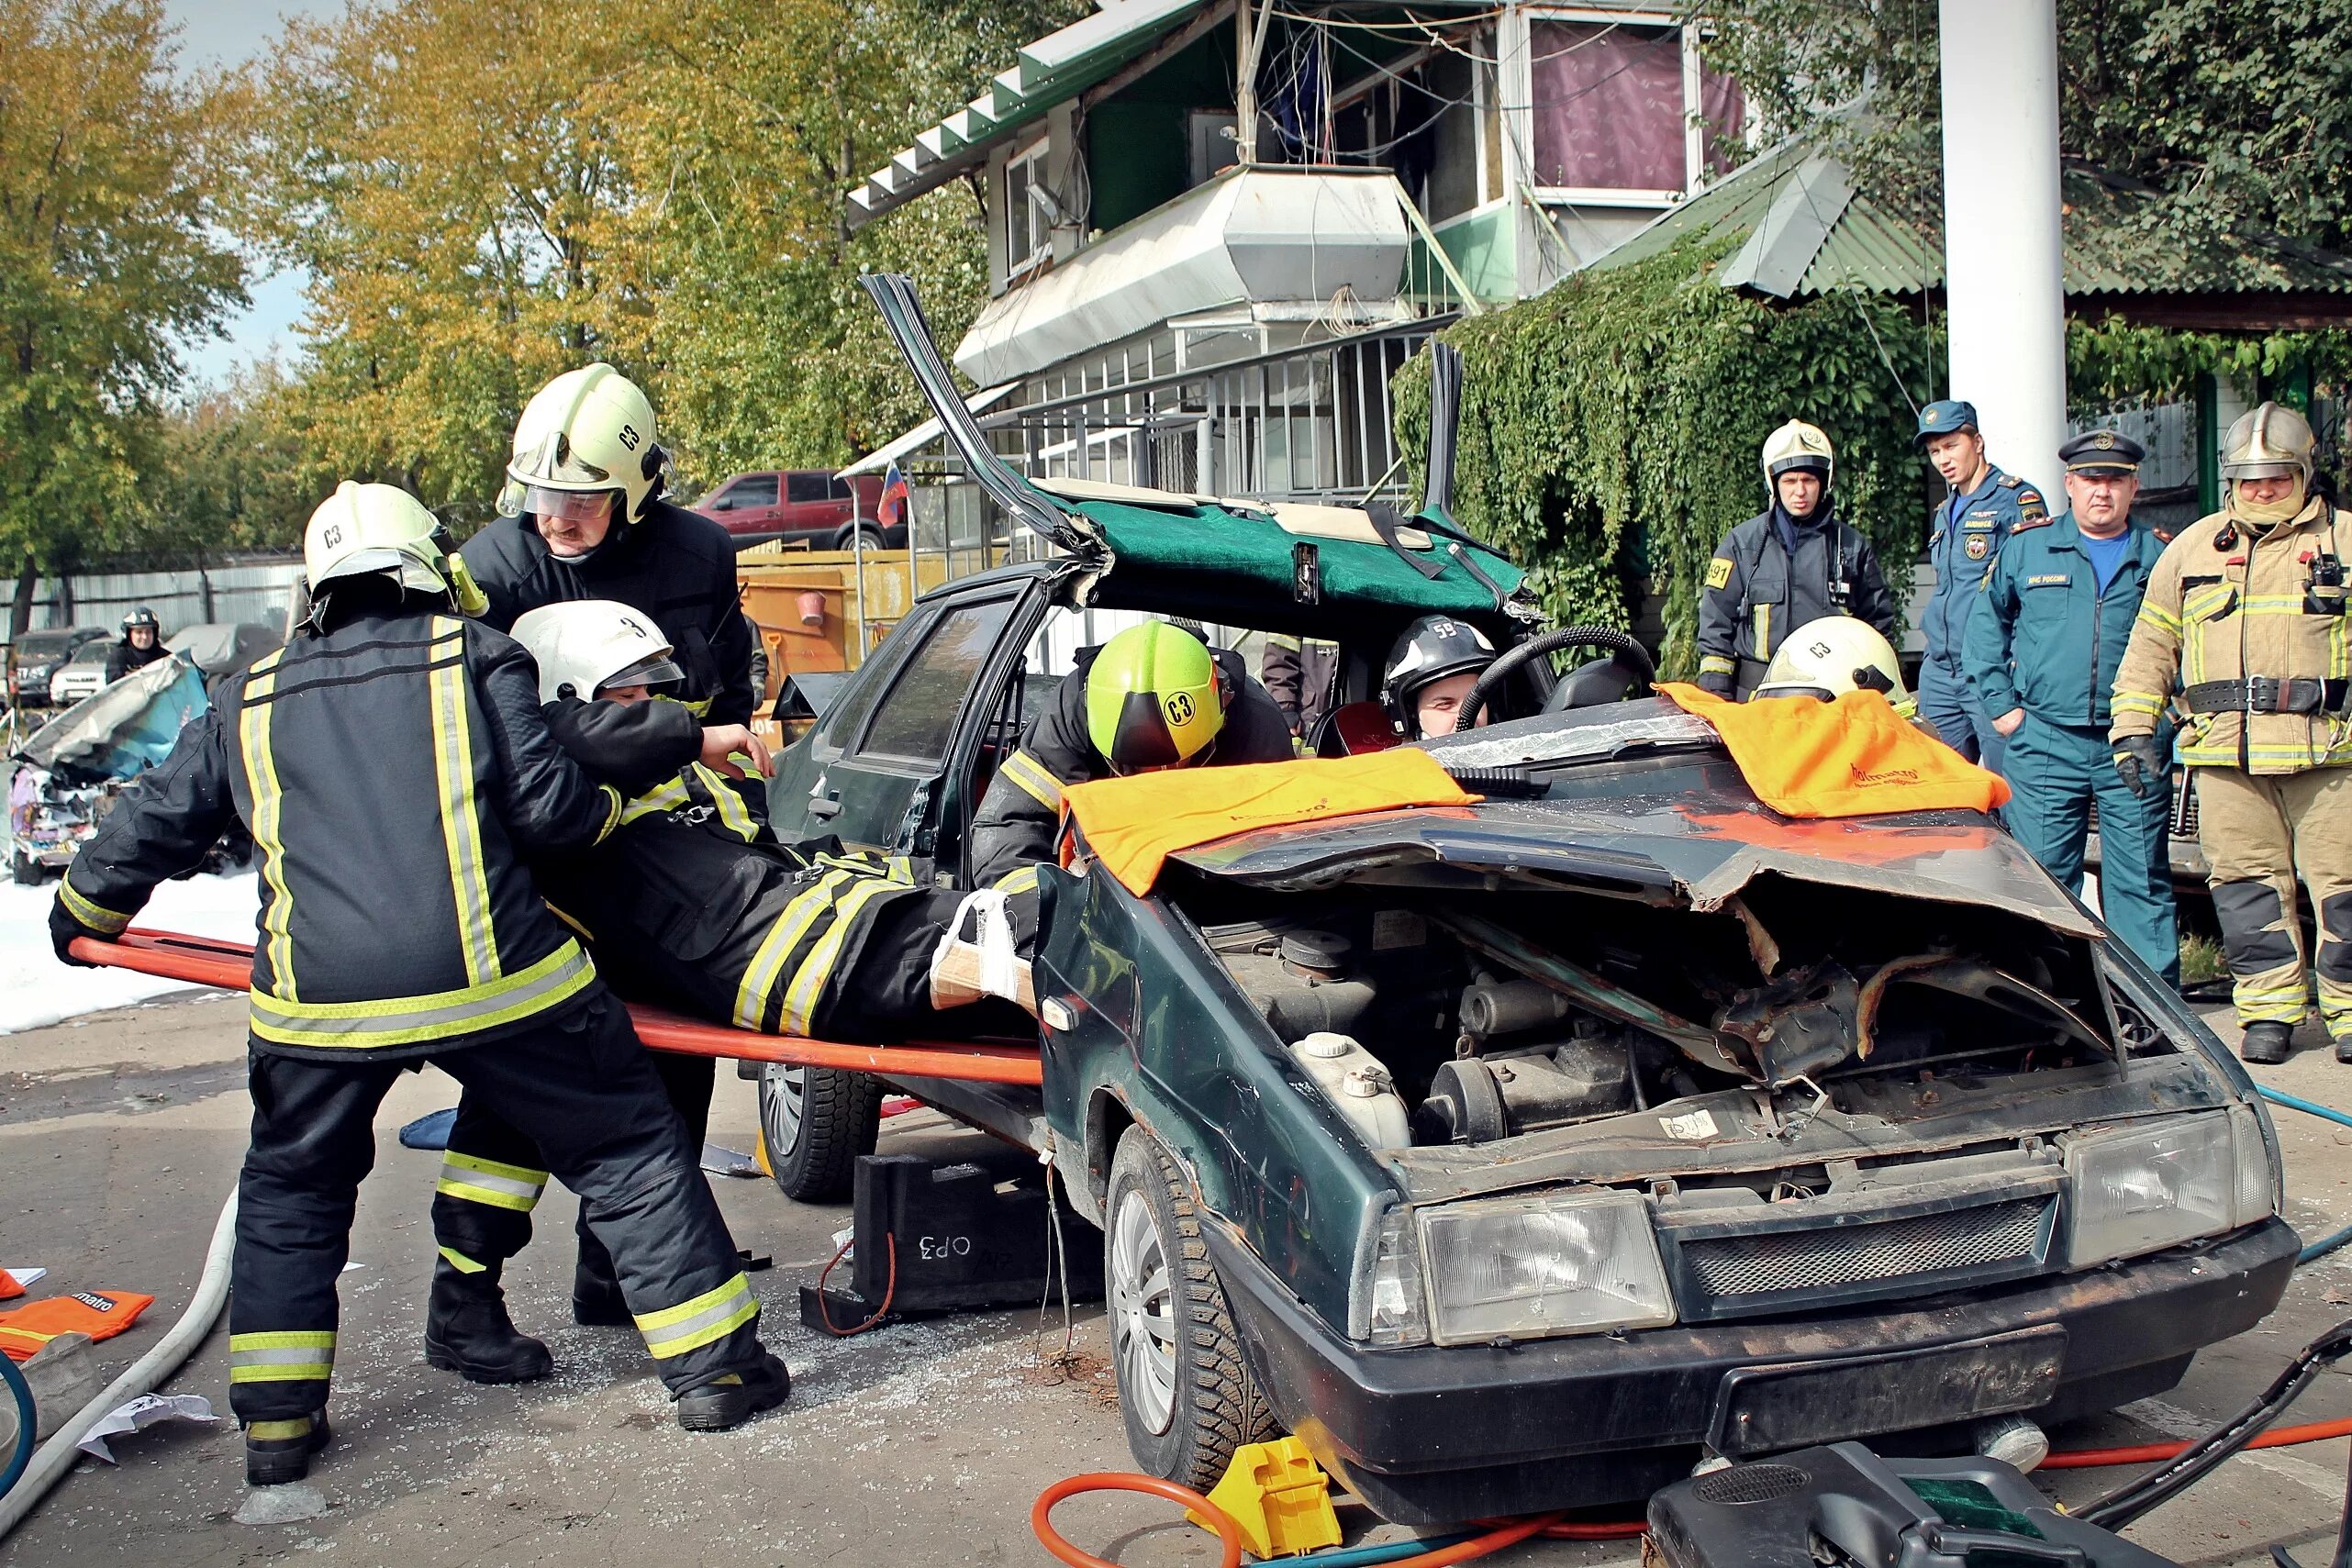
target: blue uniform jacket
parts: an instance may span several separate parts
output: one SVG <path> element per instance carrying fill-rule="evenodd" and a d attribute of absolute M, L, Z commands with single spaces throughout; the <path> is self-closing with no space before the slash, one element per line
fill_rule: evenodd
<path fill-rule="evenodd" d="M 2106 732 L 2112 684 L 2164 540 L 2147 528 L 2133 526 L 2124 555 L 2102 595 L 2074 518 L 2068 515 L 2019 525 L 1987 574 L 1967 623 L 1963 668 L 1990 717 L 1997 717 L 2021 706 L 2044 722 Z"/>
<path fill-rule="evenodd" d="M 1956 671 L 1962 668 L 1962 644 L 1978 589 L 2012 531 L 2023 523 L 2047 519 L 2049 509 L 2040 492 L 2019 478 L 1989 464 L 1987 477 L 1973 493 L 1951 497 L 1934 512 L 1928 552 L 1935 572 L 1935 585 L 1923 617 L 1926 659 Z"/>

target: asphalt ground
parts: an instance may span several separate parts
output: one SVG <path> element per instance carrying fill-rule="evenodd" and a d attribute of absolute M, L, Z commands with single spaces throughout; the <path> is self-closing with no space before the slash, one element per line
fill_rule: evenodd
<path fill-rule="evenodd" d="M 551 1188 L 535 1241 L 509 1278 L 517 1321 L 554 1350 L 557 1375 L 526 1388 L 479 1388 L 424 1365 L 420 1329 L 432 1255 L 428 1208 L 438 1157 L 398 1148 L 398 1125 L 455 1101 L 455 1084 L 432 1071 L 402 1079 L 378 1118 L 378 1167 L 362 1190 L 348 1274 L 333 1408 L 338 1441 L 314 1470 L 305 1519 L 252 1525 L 235 1429 L 161 1428 L 116 1441 L 117 1467 L 85 1460 L 0 1548 L 0 1565 L 245 1563 L 313 1557 L 355 1564 L 882 1564 L 1045 1563 L 1027 1522 L 1037 1492 L 1065 1473 L 1131 1467 L 1106 1371 L 1099 1308 L 985 1313 L 833 1341 L 799 1328 L 795 1286 L 815 1276 L 848 1212 L 790 1204 L 764 1180 L 714 1180 L 739 1243 L 776 1262 L 753 1278 L 770 1338 L 795 1374 L 790 1404 L 731 1435 L 683 1434 L 632 1333 L 575 1328 L 568 1319 L 572 1203 Z M 158 1303 L 135 1329 L 97 1347 L 110 1376 L 162 1337 L 194 1289 L 206 1240 L 245 1146 L 242 1000 L 213 996 L 102 1014 L 0 1040 L 0 1264 L 46 1264 L 53 1273 L 35 1293 L 95 1288 L 151 1292 Z M 2135 1540 L 2186 1564 L 2266 1564 L 2271 1542 L 2325 1562 L 2342 1506 L 2348 1451 L 2341 1440 L 2245 1455 L 2133 1529 Z M 2303 1342 L 2352 1310 L 2352 1249 L 2300 1274 L 2278 1313 L 2255 1330 L 2205 1352 L 2172 1394 L 2053 1434 L 2062 1450 L 2189 1436 L 2251 1397 Z M 1214 1542 L 1148 1499 L 1077 1498 L 1055 1516 L 1072 1539 L 1138 1568 L 1214 1563 Z M 2282 1111 L 2292 1220 L 2310 1237 L 2352 1223 L 2352 1130 Z M 883 1149 L 963 1158 L 1019 1158 L 924 1111 L 886 1121 Z M 2290 1093 L 2352 1107 L 2352 1067 L 2337 1066 L 2309 1025 L 2295 1060 L 2261 1076 Z M 1535 1543 L 1492 1559 L 1505 1564 L 1632 1564 L 1634 1543 Z M 754 1141 L 752 1087 L 721 1068 L 712 1138 L 741 1150 Z M 166 1389 L 204 1395 L 227 1415 L 226 1321 Z M 2352 1417 L 2346 1373 L 2327 1373 L 2288 1419 Z M 2045 1473 L 2057 1496 L 2079 1503 L 2129 1472 Z M 1404 1537 L 1342 1500 L 1350 1542 Z"/>

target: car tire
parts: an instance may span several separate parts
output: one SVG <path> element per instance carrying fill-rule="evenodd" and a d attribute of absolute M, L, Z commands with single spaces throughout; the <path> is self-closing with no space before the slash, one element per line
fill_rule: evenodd
<path fill-rule="evenodd" d="M 37 885 L 45 879 L 46 870 L 38 859 L 21 851 L 12 851 L 10 857 L 10 873 L 12 882 L 17 885 Z"/>
<path fill-rule="evenodd" d="M 852 1195 L 856 1160 L 874 1151 L 878 1135 L 883 1082 L 870 1074 L 830 1069 L 771 1064 L 761 1077 L 758 1089 L 761 1133 L 774 1179 L 785 1195 L 804 1203 L 835 1203 Z"/>
<path fill-rule="evenodd" d="M 1131 1451 L 1140 1468 L 1151 1474 L 1206 1492 L 1221 1479 L 1237 1448 L 1275 1436 L 1278 1428 L 1247 1362 L 1218 1273 L 1209 1257 L 1190 1185 L 1157 1141 L 1138 1127 L 1124 1133 L 1115 1154 L 1105 1207 L 1105 1274 L 1112 1361 Z"/>
<path fill-rule="evenodd" d="M 864 549 L 868 551 L 876 551 L 886 549 L 885 537 L 878 526 L 869 523 L 862 523 L 852 528 L 843 528 L 836 537 L 833 548 L 840 552 L 857 549 L 857 541 L 862 536 L 864 541 Z"/>

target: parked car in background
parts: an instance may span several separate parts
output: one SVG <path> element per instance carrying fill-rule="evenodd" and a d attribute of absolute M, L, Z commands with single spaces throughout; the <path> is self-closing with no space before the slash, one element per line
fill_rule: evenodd
<path fill-rule="evenodd" d="M 276 627 L 262 622 L 215 622 L 195 624 L 182 628 L 168 639 L 165 646 L 192 662 L 207 678 L 240 668 L 287 639 Z"/>
<path fill-rule="evenodd" d="M 11 705 L 46 706 L 50 700 L 50 685 L 57 670 L 85 644 L 109 642 L 115 634 L 105 628 L 87 626 L 28 630 L 16 639 L 7 655 L 7 686 Z"/>
<path fill-rule="evenodd" d="M 95 694 L 106 684 L 106 663 L 115 639 L 103 636 L 87 640 L 76 647 L 67 660 L 53 668 L 48 689 L 49 701 L 52 706 L 65 707 Z"/>
<path fill-rule="evenodd" d="M 877 475 L 858 475 L 845 480 L 822 470 L 751 471 L 731 476 L 690 509 L 719 521 L 736 539 L 739 548 L 776 539 L 818 550 L 852 550 L 858 534 L 864 533 L 866 549 L 904 549 L 907 532 L 904 523 L 886 529 L 876 518 L 884 481 Z"/>

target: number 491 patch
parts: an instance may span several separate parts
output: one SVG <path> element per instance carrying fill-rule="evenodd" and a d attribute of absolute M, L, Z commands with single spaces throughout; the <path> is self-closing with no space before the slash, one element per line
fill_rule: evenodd
<path fill-rule="evenodd" d="M 1710 590 L 1720 590 L 1727 585 L 1733 568 L 1733 562 L 1727 558 L 1716 557 L 1711 560 L 1705 576 L 1705 585 Z"/>

